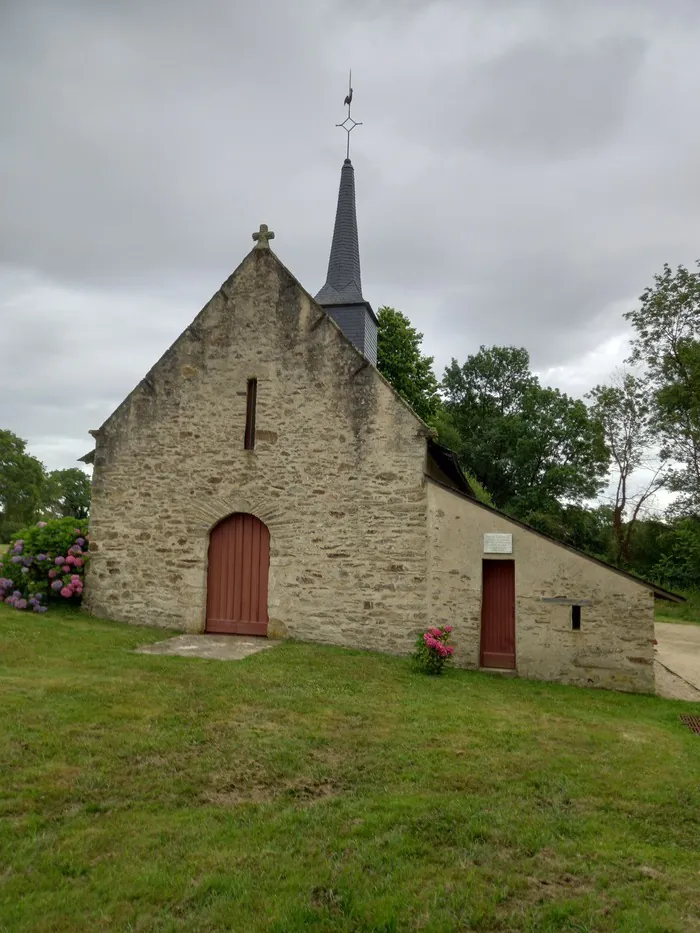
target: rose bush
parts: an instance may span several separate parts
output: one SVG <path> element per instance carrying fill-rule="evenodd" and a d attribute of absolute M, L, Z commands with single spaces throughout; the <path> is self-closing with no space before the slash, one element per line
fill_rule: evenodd
<path fill-rule="evenodd" d="M 6 553 L 0 557 L 0 600 L 17 609 L 45 612 L 52 600 L 69 600 L 73 603 L 79 603 L 83 593 L 85 568 L 88 557 L 89 539 L 86 521 L 80 521 L 73 518 L 64 518 L 45 522 L 41 522 L 22 531 L 12 540 Z"/>
<path fill-rule="evenodd" d="M 432 627 L 423 634 L 419 636 L 416 642 L 416 647 L 413 657 L 416 665 L 423 673 L 438 675 L 442 673 L 445 665 L 451 662 L 454 651 L 454 647 L 448 644 L 449 638 L 452 631 L 452 626 L 445 626 L 442 628 Z"/>

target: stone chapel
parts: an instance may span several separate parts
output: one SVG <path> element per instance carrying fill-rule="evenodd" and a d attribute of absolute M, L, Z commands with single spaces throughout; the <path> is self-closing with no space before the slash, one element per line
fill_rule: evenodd
<path fill-rule="evenodd" d="M 96 448 L 82 459 L 94 464 L 91 518 L 91 558 L 87 577 L 85 607 L 96 616 L 193 632 L 238 633 L 408 654 L 426 626 L 452 624 L 458 666 L 516 671 L 519 676 L 640 692 L 653 692 L 653 599 L 677 597 L 562 544 L 476 501 L 457 460 L 377 371 L 377 318 L 362 292 L 353 164 L 344 159 L 326 282 L 314 299 L 269 247 L 274 234 L 262 225 L 253 248 L 174 343 L 93 436 Z"/>

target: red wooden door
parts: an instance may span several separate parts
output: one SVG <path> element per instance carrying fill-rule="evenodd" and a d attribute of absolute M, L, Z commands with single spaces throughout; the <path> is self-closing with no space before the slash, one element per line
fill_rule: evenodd
<path fill-rule="evenodd" d="M 251 514 L 235 513 L 214 527 L 210 535 L 208 571 L 206 631 L 213 633 L 267 635 L 268 612 L 269 530 L 260 520 Z"/>
<path fill-rule="evenodd" d="M 509 669 L 515 669 L 515 585 L 514 560 L 483 560 L 483 574 L 480 661 L 482 667 Z"/>

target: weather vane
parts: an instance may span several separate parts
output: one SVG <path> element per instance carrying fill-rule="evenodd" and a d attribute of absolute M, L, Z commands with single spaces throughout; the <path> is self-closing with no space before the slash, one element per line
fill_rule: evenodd
<path fill-rule="evenodd" d="M 357 126 L 362 125 L 362 123 L 354 120 L 351 116 L 351 105 L 353 96 L 352 79 L 352 73 L 350 69 L 349 82 L 349 89 L 344 101 L 344 105 L 348 106 L 348 113 L 346 119 L 341 123 L 335 125 L 344 129 L 347 134 L 347 144 L 346 157 L 349 161 L 350 132 Z"/>

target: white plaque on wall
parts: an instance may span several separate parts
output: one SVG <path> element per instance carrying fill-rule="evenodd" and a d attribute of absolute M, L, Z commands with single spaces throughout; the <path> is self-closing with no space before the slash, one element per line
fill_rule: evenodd
<path fill-rule="evenodd" d="M 490 553 L 511 554 L 513 551 L 512 534 L 498 533 L 484 533 L 484 543 L 483 547 L 484 553 Z"/>

